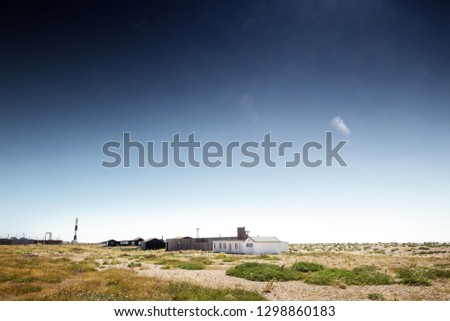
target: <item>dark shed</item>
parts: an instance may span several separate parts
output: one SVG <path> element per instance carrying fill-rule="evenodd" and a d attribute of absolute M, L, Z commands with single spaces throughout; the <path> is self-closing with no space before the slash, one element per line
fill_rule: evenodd
<path fill-rule="evenodd" d="M 105 246 L 108 247 L 115 247 L 119 245 L 119 242 L 113 239 L 111 239 L 109 240 L 104 242 Z"/>
<path fill-rule="evenodd" d="M 146 239 L 141 242 L 141 246 L 142 250 L 152 250 L 161 249 L 165 248 L 166 243 L 165 242 L 163 239 L 151 238 L 147 238 L 149 239 Z"/>
<path fill-rule="evenodd" d="M 142 241 L 144 241 L 144 239 L 139 237 L 136 237 L 138 238 L 133 238 L 135 239 L 131 240 L 131 245 L 134 246 L 140 246 Z"/>

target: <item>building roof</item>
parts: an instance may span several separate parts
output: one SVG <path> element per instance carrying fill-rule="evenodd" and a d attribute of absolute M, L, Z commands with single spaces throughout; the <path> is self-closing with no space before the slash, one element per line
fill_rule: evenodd
<path fill-rule="evenodd" d="M 252 241 L 256 243 L 263 242 L 283 242 L 276 237 L 249 237 Z"/>
<path fill-rule="evenodd" d="M 191 239 L 191 237 L 187 236 L 183 237 L 177 236 L 179 237 L 172 238 L 167 240 L 181 239 Z"/>
<path fill-rule="evenodd" d="M 155 237 L 151 238 L 153 237 L 149 238 L 146 239 L 142 241 L 144 242 L 147 242 L 153 240 L 163 241 L 164 240 Z"/>

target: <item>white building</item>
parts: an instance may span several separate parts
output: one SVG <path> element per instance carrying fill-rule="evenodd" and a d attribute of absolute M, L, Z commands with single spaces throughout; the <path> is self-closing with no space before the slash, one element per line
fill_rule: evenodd
<path fill-rule="evenodd" d="M 221 252 L 225 253 L 244 254 L 278 254 L 288 252 L 288 243 L 281 241 L 275 237 L 249 237 L 244 240 L 219 240 L 213 242 L 213 252 L 219 253 Z"/>

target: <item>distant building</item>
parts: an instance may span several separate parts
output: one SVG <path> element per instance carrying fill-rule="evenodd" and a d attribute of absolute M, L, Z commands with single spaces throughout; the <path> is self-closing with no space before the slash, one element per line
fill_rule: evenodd
<path fill-rule="evenodd" d="M 21 245 L 38 244 L 55 245 L 59 245 L 63 243 L 62 240 L 47 240 L 43 239 L 43 240 L 30 239 L 23 237 L 20 238 L 12 237 L 8 239 L 0 239 L 0 245 Z"/>
<path fill-rule="evenodd" d="M 139 237 L 138 237 L 131 240 L 123 240 L 119 241 L 119 246 L 140 246 L 143 239 Z"/>
<path fill-rule="evenodd" d="M 109 239 L 111 240 L 108 240 L 102 243 L 103 244 L 105 245 L 103 246 L 110 247 L 114 247 L 119 246 L 120 242 L 117 241 L 113 239 Z"/>
<path fill-rule="evenodd" d="M 275 237 L 249 237 L 245 240 L 235 240 L 231 241 L 227 240 L 219 240 L 213 241 L 213 252 L 219 253 L 220 252 L 226 253 L 243 254 L 278 254 L 288 252 L 288 243 L 281 241 Z"/>
<path fill-rule="evenodd" d="M 163 239 L 153 238 L 150 238 L 146 239 L 141 242 L 141 246 L 142 250 L 154 250 L 161 249 L 165 248 L 166 244 L 166 243 Z"/>
<path fill-rule="evenodd" d="M 1 239 L 0 240 L 0 245 L 11 245 L 11 241 L 12 240 L 3 238 Z"/>
<path fill-rule="evenodd" d="M 237 227 L 237 236 L 223 237 L 213 237 L 193 238 L 188 236 L 184 237 L 179 237 L 166 240 L 166 251 L 194 250 L 213 251 L 213 241 L 223 241 L 244 240 L 248 237 L 245 227 Z"/>
<path fill-rule="evenodd" d="M 12 245 L 23 245 L 32 244 L 36 244 L 39 242 L 36 240 L 28 239 L 24 237 L 19 238 L 13 237 L 11 237 L 10 240 Z"/>
<path fill-rule="evenodd" d="M 134 238 L 131 243 L 132 246 L 141 246 L 141 242 L 145 240 L 144 239 L 140 237 L 136 237 L 138 238 Z"/>
<path fill-rule="evenodd" d="M 47 240 L 43 239 L 45 240 L 37 240 L 38 245 L 39 244 L 54 245 L 59 245 L 63 244 L 63 241 L 61 240 Z"/>

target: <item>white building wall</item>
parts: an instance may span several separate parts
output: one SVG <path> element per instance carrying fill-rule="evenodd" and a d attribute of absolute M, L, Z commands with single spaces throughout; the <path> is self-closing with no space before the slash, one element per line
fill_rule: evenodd
<path fill-rule="evenodd" d="M 279 254 L 285 252 L 287 252 L 287 243 L 285 242 L 256 242 L 258 243 L 254 243 L 254 254 Z"/>
<path fill-rule="evenodd" d="M 213 241 L 213 252 L 218 253 L 222 252 L 225 253 L 244 254 L 244 245 L 242 241 Z"/>
<path fill-rule="evenodd" d="M 269 243 L 263 242 L 265 243 L 254 243 L 254 254 L 275 254 L 279 253 L 279 245 L 275 243 Z"/>
<path fill-rule="evenodd" d="M 285 253 L 289 252 L 289 243 L 287 242 L 281 242 L 280 247 L 281 253 Z"/>
<path fill-rule="evenodd" d="M 250 238 L 245 241 L 213 241 L 213 252 L 218 253 L 243 254 L 278 254 L 283 253 L 288 251 L 288 242 L 253 242 Z"/>

